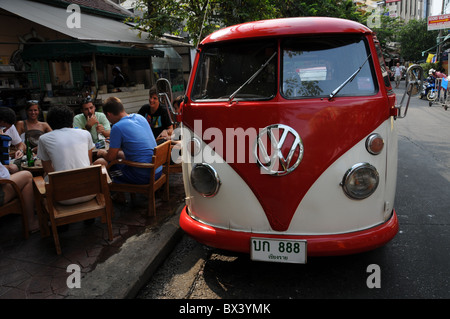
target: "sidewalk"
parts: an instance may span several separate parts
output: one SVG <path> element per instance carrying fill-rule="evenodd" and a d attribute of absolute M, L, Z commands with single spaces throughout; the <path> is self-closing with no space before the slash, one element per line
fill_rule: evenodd
<path fill-rule="evenodd" d="M 70 225 L 69 230 L 59 233 L 62 251 L 61 256 L 56 254 L 53 237 L 41 238 L 40 233 L 31 234 L 27 240 L 23 238 L 20 216 L 11 215 L 0 218 L 0 299 L 43 299 L 88 298 L 116 299 L 133 298 L 170 251 L 182 233 L 178 223 L 180 208 L 184 201 L 184 188 L 181 174 L 172 174 L 170 178 L 170 201 L 165 202 L 157 198 L 157 218 L 147 217 L 147 199 L 142 195 L 137 194 L 135 201 L 126 205 L 114 204 L 113 230 L 114 240 L 108 242 L 106 226 L 97 219 L 93 225 L 86 225 L 82 222 Z M 81 270 L 81 288 L 68 289 L 66 280 L 74 273 L 66 271 L 70 264 L 77 264 Z"/>

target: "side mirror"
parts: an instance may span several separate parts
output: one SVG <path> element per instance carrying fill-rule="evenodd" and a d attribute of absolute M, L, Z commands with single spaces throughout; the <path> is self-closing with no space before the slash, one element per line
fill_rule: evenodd
<path fill-rule="evenodd" d="M 411 96 L 415 96 L 420 93 L 423 83 L 423 70 L 420 65 L 414 64 L 409 67 L 407 71 L 407 78 L 409 81 L 399 105 L 394 106 L 398 110 L 396 118 L 403 118 L 406 116 Z M 404 110 L 402 114 L 402 109 L 404 101 L 407 95 L 408 96 Z"/>
<path fill-rule="evenodd" d="M 166 79 L 165 78 L 161 78 L 156 81 L 156 87 L 158 95 L 160 98 L 161 102 L 167 106 L 166 108 L 170 119 L 171 119 L 172 124 L 175 124 L 174 118 L 178 115 L 173 107 L 172 103 L 173 101 L 173 97 L 172 90 L 170 82 Z"/>

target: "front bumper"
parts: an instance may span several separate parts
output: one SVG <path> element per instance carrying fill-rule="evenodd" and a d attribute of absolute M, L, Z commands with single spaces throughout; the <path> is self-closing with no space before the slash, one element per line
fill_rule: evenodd
<path fill-rule="evenodd" d="M 226 250 L 246 253 L 250 253 L 250 239 L 255 237 L 270 238 L 292 239 L 307 240 L 307 256 L 328 256 L 353 254 L 371 250 L 382 246 L 391 240 L 397 234 L 399 226 L 397 216 L 394 209 L 389 220 L 382 224 L 365 230 L 350 233 L 326 235 L 296 235 L 266 234 L 243 232 L 217 228 L 204 224 L 193 219 L 188 215 L 186 205 L 180 215 L 180 225 L 183 230 L 197 241 L 209 246 Z"/>

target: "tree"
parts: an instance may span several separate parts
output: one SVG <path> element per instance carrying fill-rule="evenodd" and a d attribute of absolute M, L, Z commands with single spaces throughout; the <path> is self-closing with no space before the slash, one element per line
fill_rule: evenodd
<path fill-rule="evenodd" d="M 166 0 L 139 0 L 135 2 L 135 9 L 143 12 L 143 17 L 138 16 L 128 19 L 136 24 L 135 28 L 139 30 L 148 32 L 153 39 L 160 37 L 165 33 L 178 34 L 182 28 L 183 16 L 178 13 L 182 10 L 181 5 L 178 1 Z"/>
<path fill-rule="evenodd" d="M 143 18 L 136 17 L 133 21 L 137 24 L 136 28 L 143 29 L 150 33 L 152 37 L 156 38 L 160 37 L 165 33 L 180 35 L 183 31 L 187 32 L 189 39 L 195 43 L 200 35 L 203 37 L 223 27 L 245 22 L 264 19 L 268 19 L 276 17 L 276 10 L 273 6 L 270 0 L 233 0 L 229 1 L 213 0 L 138 0 L 136 3 L 136 8 L 147 11 Z M 149 10 L 144 10 L 146 6 Z"/>
<path fill-rule="evenodd" d="M 366 14 L 362 11 L 359 8 L 352 0 L 305 0 L 301 1 L 295 0 L 277 0 L 272 2 L 278 9 L 279 13 L 279 17 L 315 16 L 328 16 L 347 19 L 362 22 Z"/>
<path fill-rule="evenodd" d="M 155 38 L 161 37 L 165 33 L 180 35 L 184 30 L 188 35 L 190 40 L 195 43 L 201 38 L 221 28 L 245 22 L 266 19 L 302 16 L 331 16 L 349 19 L 362 22 L 366 14 L 357 10 L 357 6 L 350 0 L 305 0 L 301 1 L 295 0 L 230 0 L 226 1 L 220 0 L 136 0 L 136 7 L 144 10 L 146 14 L 141 18 L 135 18 L 136 28 L 145 30 Z"/>
<path fill-rule="evenodd" d="M 399 36 L 399 40 L 401 48 L 401 55 L 405 60 L 414 61 L 424 60 L 427 56 L 422 56 L 422 52 L 436 46 L 436 39 L 438 35 L 439 31 L 427 31 L 427 22 L 424 18 L 420 20 L 411 20 L 400 29 Z"/>
<path fill-rule="evenodd" d="M 398 18 L 393 18 L 388 15 L 386 15 L 387 9 L 383 13 L 379 13 L 377 18 L 379 19 L 371 28 L 376 34 L 378 39 L 380 43 L 381 48 L 385 51 L 389 51 L 387 45 L 390 42 L 396 42 L 398 37 L 398 33 L 403 25 L 403 22 Z M 367 19 L 363 24 L 369 25 Z M 371 16 L 370 16 L 365 17 L 370 20 Z"/>

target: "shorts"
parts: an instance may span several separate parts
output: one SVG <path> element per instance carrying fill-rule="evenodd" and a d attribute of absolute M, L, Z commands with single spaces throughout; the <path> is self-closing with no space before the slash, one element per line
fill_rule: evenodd
<path fill-rule="evenodd" d="M 115 164 L 111 169 L 110 174 L 114 183 L 127 184 L 134 184 L 143 185 L 149 183 L 150 173 L 150 169 L 137 168 L 128 166 L 124 164 Z M 157 169 L 155 176 L 156 181 L 162 174 L 162 167 Z"/>

